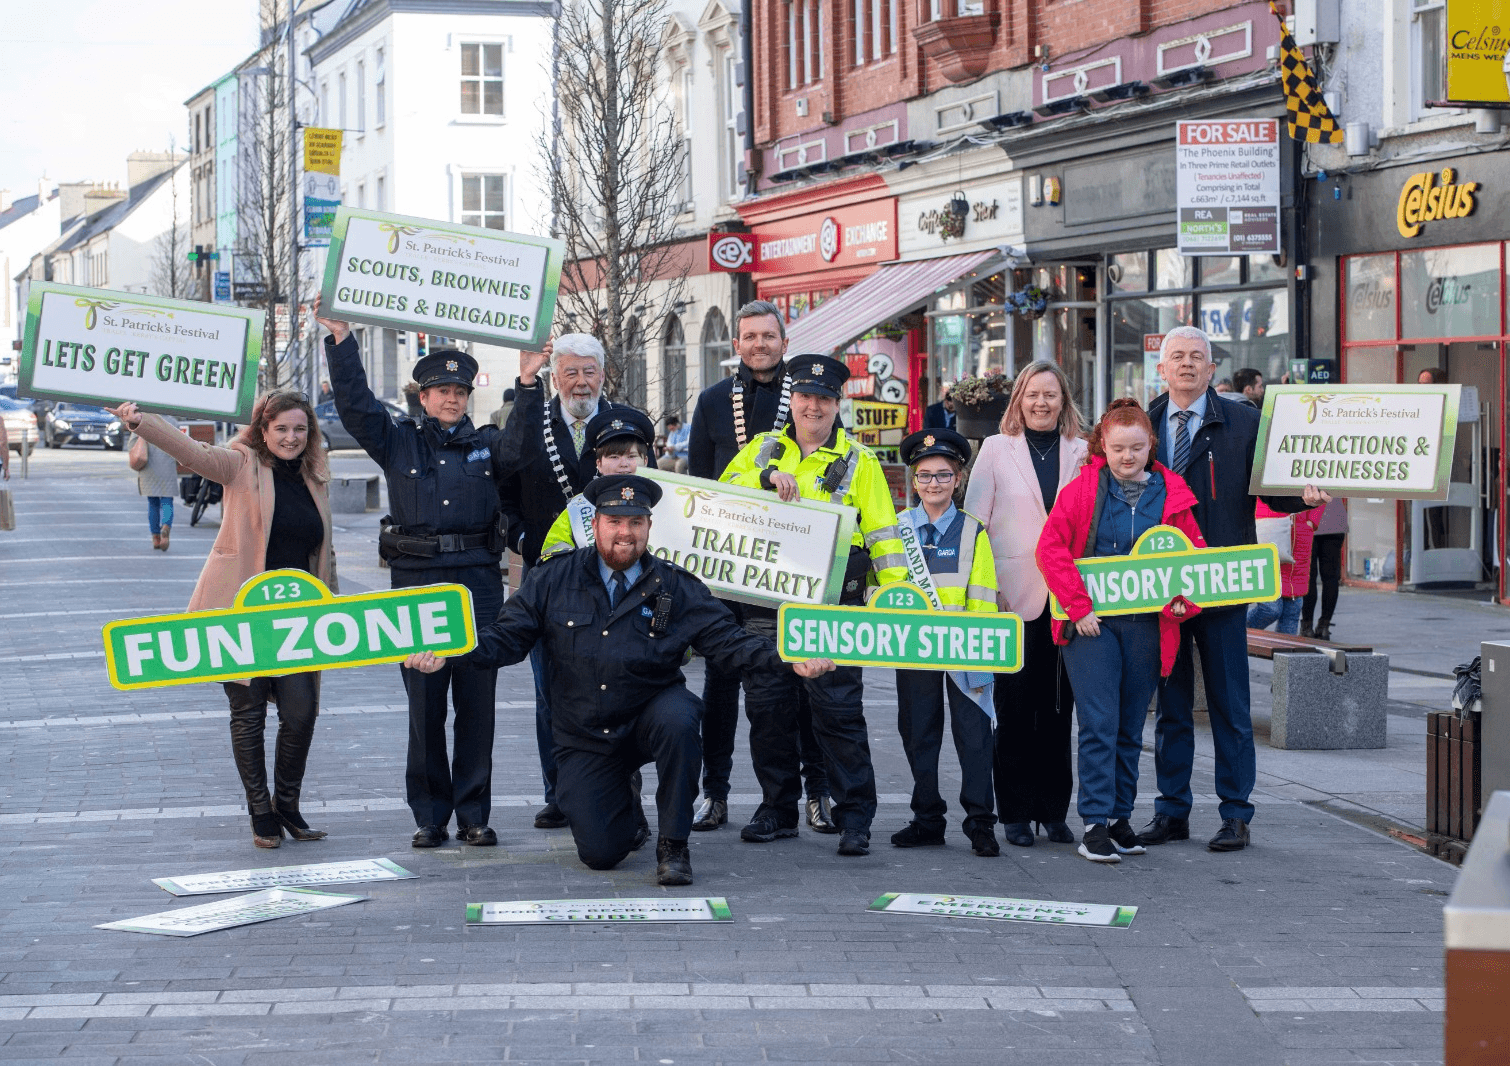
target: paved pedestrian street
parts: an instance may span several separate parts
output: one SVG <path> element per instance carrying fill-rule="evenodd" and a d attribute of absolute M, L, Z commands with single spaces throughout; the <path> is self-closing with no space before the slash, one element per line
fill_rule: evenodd
<path fill-rule="evenodd" d="M 111 619 L 182 610 L 217 529 L 218 507 L 193 529 L 181 504 L 169 554 L 152 551 L 141 500 L 121 454 L 71 449 L 34 455 L 28 480 L 13 480 L 19 529 L 0 536 L 0 1062 L 213 1064 L 398 1062 L 706 1063 L 833 1062 L 1097 1064 L 1156 1063 L 1171 1066 L 1441 1062 L 1442 1054 L 1442 906 L 1456 871 L 1328 805 L 1335 793 L 1370 790 L 1303 775 L 1308 764 L 1260 744 L 1260 788 L 1250 850 L 1218 856 L 1202 846 L 1217 827 L 1209 733 L 1202 733 L 1192 839 L 1104 868 L 1048 842 L 978 859 L 954 821 L 946 848 L 895 850 L 887 840 L 910 816 L 891 673 L 867 670 L 867 712 L 881 798 L 870 857 L 838 858 L 835 838 L 810 833 L 764 846 L 739 842 L 738 829 L 757 801 L 741 728 L 730 826 L 691 839 L 695 886 L 669 891 L 655 887 L 652 848 L 608 872 L 591 872 L 577 860 L 569 833 L 530 827 L 541 796 L 528 665 L 500 672 L 492 822 L 501 846 L 412 851 L 402 777 L 407 720 L 396 666 L 327 672 L 302 809 L 328 840 L 255 850 L 228 745 L 226 701 L 216 685 L 117 693 L 107 683 L 99 628 Z M 225 897 L 171 898 L 152 877 L 385 856 L 419 877 L 327 889 L 371 897 L 353 906 L 183 939 L 96 929 L 97 925 Z M 726 897 L 732 924 L 467 928 L 467 902 L 669 895 Z M 1138 907 L 1129 928 L 1068 927 L 870 912 L 867 905 L 884 892 L 975 894 Z M 342 593 L 387 587 L 375 556 L 377 514 L 335 516 Z M 1374 772 L 1420 739 L 1403 726 L 1385 753 L 1313 753 Z M 1343 591 L 1344 605 L 1409 615 L 1410 598 Z M 1150 732 L 1135 826 L 1146 821 L 1154 791 Z M 1375 791 L 1406 812 L 1410 785 L 1401 774 Z M 335 453 L 337 476 L 372 469 L 357 452 Z M 946 749 L 944 791 L 956 820 L 957 769 Z"/>

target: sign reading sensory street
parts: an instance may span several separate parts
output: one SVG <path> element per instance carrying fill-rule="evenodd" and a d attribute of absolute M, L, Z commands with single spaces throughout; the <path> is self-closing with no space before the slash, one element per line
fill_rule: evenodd
<path fill-rule="evenodd" d="M 732 922 L 732 915 L 724 897 L 692 898 L 660 897 L 652 898 L 578 900 L 551 900 L 469 903 L 466 908 L 466 923 L 470 925 L 590 924 L 610 922 L 667 923 L 696 922 Z"/>
<path fill-rule="evenodd" d="M 184 937 L 338 907 L 365 900 L 366 896 L 335 894 L 300 888 L 273 888 L 229 899 L 98 925 L 97 928 Z"/>
<path fill-rule="evenodd" d="M 654 510 L 650 551 L 696 574 L 719 597 L 775 608 L 788 603 L 837 603 L 857 517 L 853 508 L 816 501 L 782 502 L 775 493 L 725 484 L 648 468 L 640 472 L 662 483 L 665 491 Z"/>
<path fill-rule="evenodd" d="M 313 885 L 350 883 L 413 878 L 417 876 L 386 858 L 382 858 L 199 874 L 181 875 L 170 878 L 154 878 L 153 883 L 176 896 L 196 895 L 279 887 L 299 887 Z"/>
<path fill-rule="evenodd" d="M 993 897 L 905 893 L 886 893 L 871 902 L 869 909 L 873 911 L 1011 921 L 1127 928 L 1137 913 L 1138 907 Z"/>
<path fill-rule="evenodd" d="M 1271 543 L 1196 549 L 1183 532 L 1171 526 L 1159 525 L 1149 529 L 1138 539 L 1129 555 L 1085 558 L 1075 562 L 1097 615 L 1102 617 L 1159 612 L 1178 595 L 1203 608 L 1244 603 L 1273 601 L 1279 597 L 1278 551 Z M 1050 595 L 1051 617 L 1062 620 L 1069 619 L 1058 599 Z"/>
<path fill-rule="evenodd" d="M 1334 495 L 1379 498 L 1446 500 L 1458 426 L 1461 385 L 1382 385 L 1270 386 L 1266 391 L 1256 450 L 1262 461 L 1254 462 L 1249 492 L 1266 495 L 1300 495 L 1307 484 L 1314 484 Z"/>
<path fill-rule="evenodd" d="M 549 336 L 560 278 L 564 245 L 558 240 L 389 214 L 342 206 L 336 211 L 321 294 L 323 313 L 330 317 L 535 350 L 541 349 Z"/>
<path fill-rule="evenodd" d="M 1022 667 L 1023 634 L 1021 617 L 1013 614 L 933 610 L 924 592 L 912 583 L 900 582 L 883 586 L 873 594 L 869 606 L 826 606 L 782 605 L 778 613 L 778 651 L 784 661 L 795 662 L 825 657 L 840 665 L 979 672 L 1015 672 Z"/>
<path fill-rule="evenodd" d="M 52 283 L 34 283 L 29 292 L 18 384 L 19 395 L 93 404 L 133 401 L 148 411 L 235 422 L 248 422 L 255 399 L 257 368 L 262 355 L 264 311 Z"/>
<path fill-rule="evenodd" d="M 109 679 L 116 688 L 126 690 L 400 662 L 411 653 L 429 651 L 442 656 L 463 654 L 475 647 L 475 631 L 469 591 L 462 585 L 440 584 L 335 598 L 322 582 L 301 571 L 275 570 L 253 577 L 238 591 L 232 608 L 108 622 L 103 632 Z"/>

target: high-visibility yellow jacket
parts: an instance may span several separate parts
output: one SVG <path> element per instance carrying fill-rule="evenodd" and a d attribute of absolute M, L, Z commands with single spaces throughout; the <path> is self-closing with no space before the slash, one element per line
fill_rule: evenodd
<path fill-rule="evenodd" d="M 866 447 L 848 437 L 844 430 L 836 426 L 828 441 L 803 458 L 792 425 L 782 431 L 759 434 L 734 457 L 720 479 L 726 483 L 769 489 L 768 473 L 778 471 L 791 474 L 797 481 L 801 498 L 855 507 L 858 512 L 858 527 L 851 544 L 868 549 L 873 567 L 872 581 L 881 584 L 907 579 L 907 569 L 890 490 L 879 461 Z M 835 475 L 831 488 L 825 488 L 824 481 L 831 474 Z"/>
<path fill-rule="evenodd" d="M 593 544 L 590 526 L 584 531 L 579 530 L 573 519 L 574 508 L 584 508 L 588 515 L 595 514 L 595 508 L 587 502 L 582 494 L 578 494 L 568 501 L 567 506 L 555 520 L 544 537 L 540 553 L 541 560 Z"/>
<path fill-rule="evenodd" d="M 993 613 L 997 611 L 997 578 L 989 536 L 981 521 L 962 509 L 957 509 L 957 513 L 934 550 L 923 549 L 931 581 L 945 610 Z M 920 506 L 898 514 L 898 523 L 910 523 L 916 532 L 929 520 Z"/>

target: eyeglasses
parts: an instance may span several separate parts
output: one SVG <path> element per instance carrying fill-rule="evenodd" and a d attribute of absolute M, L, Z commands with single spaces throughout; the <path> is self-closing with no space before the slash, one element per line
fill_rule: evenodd
<path fill-rule="evenodd" d="M 930 473 L 928 472 L 919 472 L 914 474 L 915 481 L 921 484 L 925 484 L 936 482 L 942 484 L 946 484 L 952 481 L 956 475 L 951 471 Z"/>

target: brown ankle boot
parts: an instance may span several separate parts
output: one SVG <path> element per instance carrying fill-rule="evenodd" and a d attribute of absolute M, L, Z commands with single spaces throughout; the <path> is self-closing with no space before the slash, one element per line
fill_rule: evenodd
<path fill-rule="evenodd" d="M 165 524 L 161 529 L 159 548 L 164 552 L 168 551 L 170 538 L 171 526 Z"/>
<path fill-rule="evenodd" d="M 161 550 L 161 533 L 152 533 L 152 543 L 154 550 Z"/>

